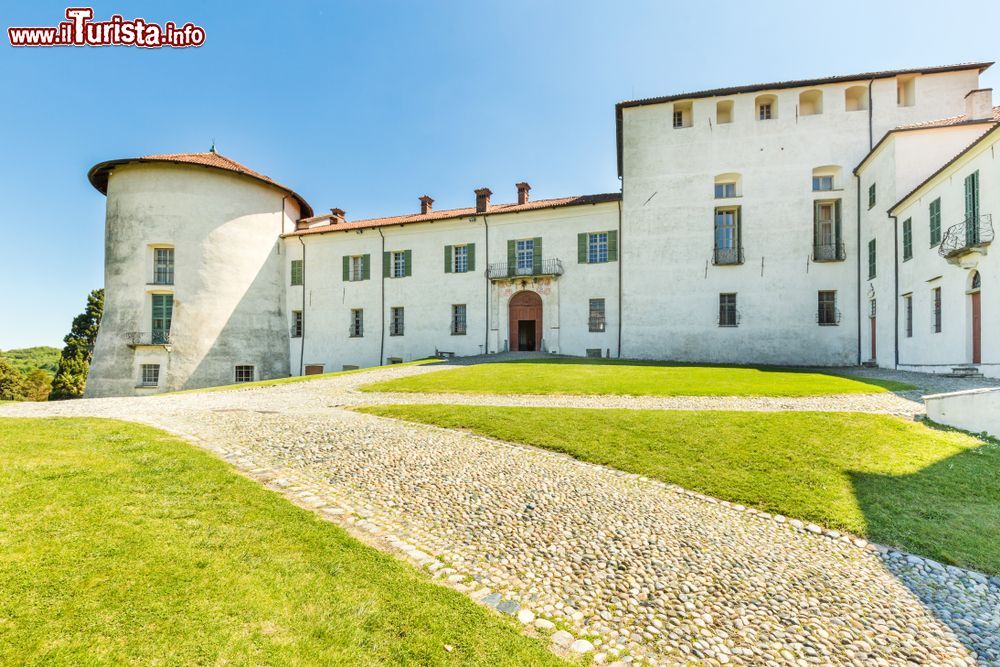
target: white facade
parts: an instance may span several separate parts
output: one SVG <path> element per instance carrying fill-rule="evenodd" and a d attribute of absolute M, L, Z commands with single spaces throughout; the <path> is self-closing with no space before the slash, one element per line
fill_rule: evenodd
<path fill-rule="evenodd" d="M 755 364 L 850 365 L 865 362 L 930 371 L 970 362 L 969 278 L 971 261 L 979 268 L 984 300 L 1000 283 L 982 244 L 958 269 L 929 247 L 926 199 L 941 196 L 944 228 L 960 216 L 963 170 L 980 170 L 983 214 L 992 212 L 1000 183 L 991 144 L 968 152 L 897 205 L 891 216 L 886 210 L 994 126 L 987 91 L 974 92 L 986 63 L 709 91 L 617 105 L 622 193 L 530 202 L 526 184 L 518 184 L 518 204 L 489 205 L 489 190 L 476 190 L 476 207 L 435 212 L 428 197 L 417 214 L 350 222 L 338 208 L 316 217 L 297 194 L 213 152 L 104 163 L 94 184 L 108 193 L 106 309 L 87 390 L 90 395 L 131 394 L 245 381 L 235 367 L 253 367 L 253 380 L 415 360 L 434 354 L 474 355 L 522 348 L 571 355 Z M 914 314 L 925 319 L 928 284 L 937 279 L 944 289 L 945 330 L 931 336 L 922 320 L 897 344 L 899 298 L 912 292 Z M 132 339 L 151 319 L 155 293 L 175 297 L 169 345 Z M 1000 373 L 1000 309 L 982 306 L 982 370 Z M 148 284 L 156 247 L 175 249 L 175 285 Z M 898 250 L 899 223 L 912 217 L 914 257 L 904 263 Z M 157 383 L 143 383 L 143 366 L 160 365 Z M 868 242 L 876 240 L 876 271 L 868 277 Z M 868 188 L 875 184 L 875 203 L 868 207 Z"/>

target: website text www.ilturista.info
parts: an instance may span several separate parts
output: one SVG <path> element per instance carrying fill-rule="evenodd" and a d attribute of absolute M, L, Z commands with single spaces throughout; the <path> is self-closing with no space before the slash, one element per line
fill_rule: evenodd
<path fill-rule="evenodd" d="M 206 34 L 204 29 L 189 22 L 180 27 L 170 21 L 162 25 L 147 22 L 141 18 L 126 20 L 120 15 L 114 15 L 107 21 L 92 21 L 94 13 L 91 7 L 76 7 L 65 9 L 66 20 L 53 27 L 11 27 L 7 29 L 11 46 L 19 47 L 88 46 L 133 46 L 145 48 L 171 47 L 175 48 L 198 47 L 205 43 Z"/>

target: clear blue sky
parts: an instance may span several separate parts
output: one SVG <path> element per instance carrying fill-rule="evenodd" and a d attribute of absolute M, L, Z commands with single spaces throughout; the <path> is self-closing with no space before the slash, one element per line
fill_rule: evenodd
<path fill-rule="evenodd" d="M 60 342 L 91 289 L 102 285 L 104 200 L 85 180 L 88 168 L 99 161 L 154 153 L 204 151 L 215 138 L 219 151 L 296 189 L 319 211 L 340 206 L 353 218 L 417 210 L 419 195 L 430 194 L 439 208 L 472 205 L 474 187 L 490 186 L 497 202 L 514 198 L 514 182 L 528 180 L 535 198 L 616 191 L 614 103 L 619 100 L 715 87 L 877 70 L 1000 59 L 1000 3 L 981 1 L 954 11 L 940 2 L 838 2 L 830 6 L 799 2 L 730 2 L 694 3 L 609 1 L 401 2 L 120 2 L 94 3 L 97 20 L 117 13 L 158 23 L 191 21 L 207 29 L 207 43 L 199 49 L 75 48 L 15 49 L 0 43 L 0 177 L 2 244 L 0 263 L 0 349 Z M 56 25 L 67 4 L 39 0 L 3 3 L 3 25 Z M 1000 88 L 1000 65 L 984 74 L 983 85 Z"/>

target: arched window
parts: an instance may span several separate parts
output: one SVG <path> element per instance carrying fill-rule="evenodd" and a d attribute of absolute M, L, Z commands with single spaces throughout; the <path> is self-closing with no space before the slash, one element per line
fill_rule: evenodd
<path fill-rule="evenodd" d="M 732 122 L 733 100 L 720 100 L 717 104 L 716 120 L 717 124 L 727 124 Z"/>
<path fill-rule="evenodd" d="M 846 111 L 868 110 L 868 91 L 867 86 L 857 85 L 846 88 L 845 95 L 845 107 Z"/>
<path fill-rule="evenodd" d="M 802 92 L 799 97 L 799 114 L 802 116 L 823 114 L 823 94 L 821 90 L 816 89 Z"/>
<path fill-rule="evenodd" d="M 971 285 L 971 290 L 977 290 L 981 288 L 981 279 L 979 271 L 974 271 L 972 276 Z"/>
<path fill-rule="evenodd" d="M 714 195 L 716 199 L 720 199 L 733 198 L 742 196 L 742 180 L 740 174 L 736 173 L 726 173 L 720 174 L 715 177 Z"/>
<path fill-rule="evenodd" d="M 755 108 L 756 118 L 761 121 L 775 119 L 778 117 L 778 106 L 776 96 L 772 94 L 759 95 L 755 99 Z"/>
<path fill-rule="evenodd" d="M 812 190 L 815 192 L 821 192 L 841 189 L 841 167 L 834 165 L 827 165 L 818 167 L 812 169 Z"/>

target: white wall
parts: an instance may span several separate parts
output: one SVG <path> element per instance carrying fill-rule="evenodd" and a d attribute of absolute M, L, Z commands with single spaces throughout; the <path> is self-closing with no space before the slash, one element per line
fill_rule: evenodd
<path fill-rule="evenodd" d="M 985 432 L 994 437 L 1000 437 L 1000 389 L 989 388 L 925 396 L 924 400 L 928 417 L 935 422 L 977 433 Z"/>
<path fill-rule="evenodd" d="M 235 365 L 254 364 L 258 380 L 289 375 L 282 283 L 284 258 L 278 234 L 300 215 L 297 204 L 277 188 L 219 170 L 183 165 L 136 163 L 116 167 L 108 182 L 105 263 L 105 309 L 87 384 L 87 396 L 126 395 L 233 383 Z M 151 294 L 157 292 L 174 294 L 170 351 L 160 347 L 131 348 L 125 344 L 128 332 L 151 332 Z M 175 283 L 171 286 L 152 285 L 152 244 L 173 245 L 175 249 Z M 160 363 L 160 386 L 154 389 L 137 389 L 140 363 Z"/>

